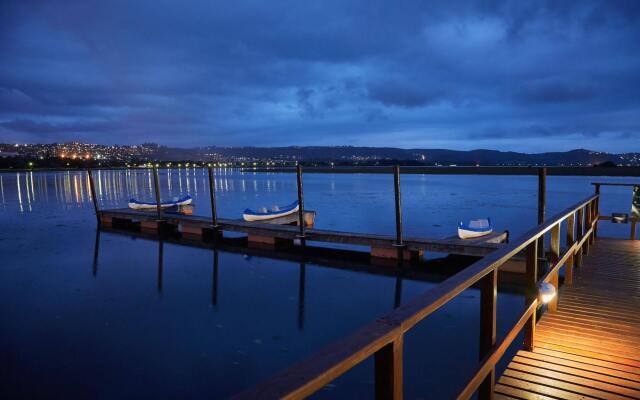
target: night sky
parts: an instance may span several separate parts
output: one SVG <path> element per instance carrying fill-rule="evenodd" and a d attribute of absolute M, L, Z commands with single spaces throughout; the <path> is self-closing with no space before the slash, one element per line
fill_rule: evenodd
<path fill-rule="evenodd" d="M 585 148 L 613 152 L 640 151 L 640 1 L 408 1 L 209 1 L 0 1 L 0 142 L 55 142 L 78 140 L 99 143 L 141 143 L 147 141 L 184 147 L 202 145 L 353 145 L 463 149 L 486 148 L 532 152 Z"/>

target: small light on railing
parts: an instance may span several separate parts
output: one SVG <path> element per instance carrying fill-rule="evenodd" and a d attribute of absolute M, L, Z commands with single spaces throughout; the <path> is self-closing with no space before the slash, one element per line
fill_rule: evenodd
<path fill-rule="evenodd" d="M 544 304 L 546 304 L 552 300 L 557 295 L 555 286 L 547 282 L 541 282 L 538 286 L 538 290 L 539 300 Z"/>

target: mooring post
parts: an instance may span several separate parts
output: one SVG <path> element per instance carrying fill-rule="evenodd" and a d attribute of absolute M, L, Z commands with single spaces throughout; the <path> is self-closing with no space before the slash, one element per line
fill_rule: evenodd
<path fill-rule="evenodd" d="M 400 168 L 398 164 L 394 168 L 394 182 L 395 202 L 396 236 L 396 246 L 403 246 L 402 227 L 401 195 L 400 188 Z"/>
<path fill-rule="evenodd" d="M 297 178 L 297 183 L 298 205 L 299 206 L 298 213 L 299 237 L 303 246 L 305 243 L 305 237 L 304 214 L 304 202 L 303 191 L 302 170 L 302 166 L 298 163 L 296 168 Z"/>
<path fill-rule="evenodd" d="M 538 224 L 543 224 L 545 219 L 546 205 L 546 175 L 547 173 L 546 168 L 543 167 L 538 169 Z M 544 234 L 539 238 L 538 249 L 538 253 L 539 257 L 545 257 L 544 240 Z"/>
<path fill-rule="evenodd" d="M 156 167 L 153 167 L 154 181 L 155 197 L 157 208 L 157 214 L 158 220 L 162 220 L 162 214 L 160 190 L 158 171 Z"/>
<path fill-rule="evenodd" d="M 97 201 L 94 183 L 92 172 L 90 168 L 88 168 L 87 171 L 88 174 L 90 191 L 92 199 L 98 226 L 102 225 L 101 224 L 101 219 L 98 206 Z"/>
<path fill-rule="evenodd" d="M 215 184 L 212 167 L 210 165 L 208 168 L 209 188 L 210 200 L 212 216 L 212 223 L 215 232 L 218 228 L 217 216 L 216 199 L 215 188 Z"/>

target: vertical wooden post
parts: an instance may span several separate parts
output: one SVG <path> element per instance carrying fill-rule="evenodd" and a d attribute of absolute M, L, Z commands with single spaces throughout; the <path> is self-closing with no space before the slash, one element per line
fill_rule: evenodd
<path fill-rule="evenodd" d="M 599 196 L 594 201 L 595 206 L 594 209 L 595 220 L 594 233 L 594 240 L 597 236 L 597 234 L 599 219 L 599 215 L 600 188 L 600 184 L 596 184 L 595 187 L 595 194 Z"/>
<path fill-rule="evenodd" d="M 576 229 L 577 237 L 577 241 L 581 241 L 584 236 L 584 208 L 579 208 L 577 212 L 577 225 Z M 578 268 L 582 267 L 582 259 L 583 251 L 582 246 L 576 250 L 575 257 L 575 267 Z"/>
<path fill-rule="evenodd" d="M 296 169 L 297 175 L 297 186 L 298 204 L 299 206 L 298 213 L 299 237 L 303 246 L 305 243 L 305 236 L 304 213 L 304 206 L 303 187 L 302 172 L 302 168 L 300 164 L 298 164 Z"/>
<path fill-rule="evenodd" d="M 538 171 L 538 224 L 542 224 L 545 220 L 546 206 L 546 168 L 539 168 Z M 538 253 L 539 257 L 545 257 L 544 244 L 544 234 L 539 238 L 538 247 Z"/>
<path fill-rule="evenodd" d="M 158 171 L 156 167 L 153 167 L 155 196 L 157 208 L 157 214 L 158 220 L 162 220 L 162 214 L 160 190 L 159 182 Z"/>
<path fill-rule="evenodd" d="M 567 248 L 571 248 L 575 242 L 575 224 L 576 216 L 575 211 L 572 215 L 567 218 L 567 231 L 566 244 Z M 569 286 L 572 285 L 573 275 L 574 255 L 573 251 L 569 256 L 566 263 L 565 276 L 565 284 Z"/>
<path fill-rule="evenodd" d="M 396 245 L 401 246 L 403 245 L 402 226 L 402 216 L 401 203 L 400 180 L 400 168 L 398 164 L 394 168 L 394 183 L 395 205 L 396 234 Z"/>
<path fill-rule="evenodd" d="M 636 240 L 636 229 L 637 221 L 633 216 L 630 225 L 630 240 Z"/>
<path fill-rule="evenodd" d="M 526 270 L 525 274 L 527 294 L 526 299 L 526 306 L 537 299 L 537 286 L 538 264 L 538 250 L 537 252 L 538 241 L 534 240 L 526 247 Z M 526 351 L 532 351 L 534 347 L 534 341 L 536 321 L 536 310 L 527 321 L 524 327 L 524 346 Z"/>
<path fill-rule="evenodd" d="M 401 400 L 403 396 L 403 337 L 402 335 L 376 352 L 374 356 L 375 372 L 375 396 L 376 400 L 386 400 L 390 399 L 397 400 Z"/>
<path fill-rule="evenodd" d="M 591 211 L 591 204 L 587 203 L 585 207 L 584 216 L 584 229 L 585 235 L 589 236 L 587 232 L 589 231 L 591 225 L 590 221 Z M 587 238 L 584 243 L 583 252 L 584 256 L 589 254 L 590 246 L 590 237 L 587 237 Z"/>
<path fill-rule="evenodd" d="M 215 184 L 212 167 L 210 165 L 208 168 L 209 190 L 210 197 L 210 201 L 212 216 L 212 222 L 214 230 L 217 230 L 218 226 L 217 218 L 216 197 L 215 188 Z"/>
<path fill-rule="evenodd" d="M 497 285 L 497 280 L 498 276 L 497 269 L 494 269 L 480 280 L 480 328 L 479 359 L 482 360 L 490 354 L 496 342 L 496 327 Z M 495 381 L 495 369 L 494 367 L 480 385 L 478 391 L 478 398 L 482 400 L 492 398 Z"/>
<path fill-rule="evenodd" d="M 93 202 L 94 209 L 97 221 L 98 226 L 101 226 L 101 217 L 99 211 L 95 189 L 95 187 L 92 172 L 90 168 L 87 170 L 89 181 L 90 192 Z"/>
<path fill-rule="evenodd" d="M 551 240 L 550 263 L 553 269 L 559 260 L 560 250 L 560 222 L 551 229 Z M 548 304 L 548 309 L 551 313 L 557 311 L 558 296 L 555 296 Z M 552 274 L 552 280 L 551 284 L 555 286 L 556 290 L 559 291 L 559 271 Z"/>

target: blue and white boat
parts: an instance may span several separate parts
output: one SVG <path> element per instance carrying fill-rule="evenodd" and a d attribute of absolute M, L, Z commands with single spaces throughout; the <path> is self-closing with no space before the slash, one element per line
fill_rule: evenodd
<path fill-rule="evenodd" d="M 467 239 L 480 237 L 488 235 L 493 232 L 493 225 L 490 218 L 484 218 L 482 219 L 471 220 L 466 224 L 463 222 L 459 222 L 458 229 L 458 234 L 459 238 L 463 239 Z"/>
<path fill-rule="evenodd" d="M 188 205 L 192 203 L 192 198 L 189 194 L 181 197 L 175 197 L 170 200 L 166 201 L 162 201 L 160 204 L 161 208 L 165 208 L 177 206 L 183 206 Z M 157 209 L 157 203 L 153 202 L 147 202 L 139 201 L 133 198 L 128 203 L 129 208 L 138 210 L 153 209 Z"/>
<path fill-rule="evenodd" d="M 243 219 L 246 221 L 260 221 L 273 219 L 289 215 L 297 212 L 299 208 L 299 204 L 297 200 L 292 203 L 288 205 L 284 206 L 274 206 L 269 209 L 261 208 L 256 211 L 252 210 L 248 208 L 244 210 L 243 215 Z"/>

